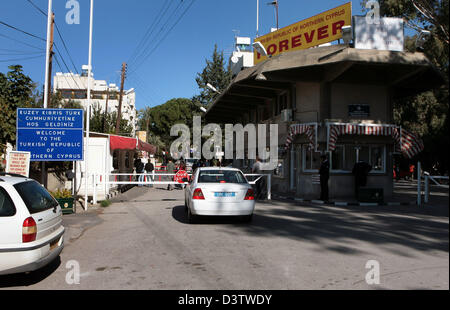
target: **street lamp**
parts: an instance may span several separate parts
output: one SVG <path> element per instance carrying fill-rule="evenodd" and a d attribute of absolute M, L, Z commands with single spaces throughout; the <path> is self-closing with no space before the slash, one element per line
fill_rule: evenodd
<path fill-rule="evenodd" d="M 415 44 L 417 49 L 421 49 L 422 50 L 425 43 L 431 35 L 431 32 L 427 30 L 421 30 L 421 31 L 417 38 L 416 39 Z"/>
<path fill-rule="evenodd" d="M 352 26 L 348 26 L 343 26 L 342 29 L 342 36 L 344 43 L 344 44 L 349 45 L 350 42 L 353 36 L 352 31 Z"/>
<path fill-rule="evenodd" d="M 216 93 L 221 94 L 214 86 L 209 83 L 208 82 L 206 86 L 210 89 Z"/>
<path fill-rule="evenodd" d="M 262 44 L 261 42 L 257 41 L 252 44 L 252 45 L 257 51 L 257 52 L 263 56 L 267 56 L 271 57 L 267 52 L 265 48 Z"/>

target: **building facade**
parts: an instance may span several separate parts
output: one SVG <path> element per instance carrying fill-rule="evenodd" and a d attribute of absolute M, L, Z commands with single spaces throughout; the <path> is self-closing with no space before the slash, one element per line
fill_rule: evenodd
<path fill-rule="evenodd" d="M 116 84 L 109 84 L 104 80 L 95 80 L 93 72 L 88 79 L 88 70 L 87 66 L 83 66 L 82 74 L 65 73 L 57 72 L 53 81 L 53 91 L 61 93 L 63 100 L 67 101 L 72 100 L 79 103 L 86 109 L 88 103 L 87 94 L 88 83 L 91 83 L 91 108 L 100 110 L 101 112 L 114 113 L 118 113 L 120 89 Z M 133 137 L 135 133 L 137 121 L 136 100 L 136 94 L 134 89 L 124 91 L 123 95 L 121 111 L 121 118 L 127 120 L 129 124 L 133 129 Z"/>

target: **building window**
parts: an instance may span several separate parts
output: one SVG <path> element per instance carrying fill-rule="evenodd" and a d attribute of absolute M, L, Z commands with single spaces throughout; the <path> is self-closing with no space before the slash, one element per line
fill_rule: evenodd
<path fill-rule="evenodd" d="M 118 150 L 114 150 L 113 153 L 113 168 L 117 170 L 119 169 L 119 152 Z"/>
<path fill-rule="evenodd" d="M 101 93 L 95 92 L 94 94 L 93 92 L 92 99 L 101 99 L 99 100 L 103 99 L 103 94 Z"/>
<path fill-rule="evenodd" d="M 331 171 L 334 172 L 351 173 L 356 162 L 359 161 L 363 161 L 369 163 L 372 167 L 371 173 L 386 173 L 386 147 L 383 145 L 355 145 L 336 145 L 336 149 L 331 154 Z"/>
<path fill-rule="evenodd" d="M 63 99 L 73 99 L 73 92 L 70 90 L 62 90 L 61 93 Z"/>
<path fill-rule="evenodd" d="M 78 90 L 74 91 L 74 99 L 87 99 L 87 91 L 81 90 Z"/>
<path fill-rule="evenodd" d="M 312 149 L 309 144 L 303 144 L 302 147 L 302 170 L 305 172 L 318 172 L 319 168 L 320 168 L 320 152 L 316 152 L 313 147 Z"/>

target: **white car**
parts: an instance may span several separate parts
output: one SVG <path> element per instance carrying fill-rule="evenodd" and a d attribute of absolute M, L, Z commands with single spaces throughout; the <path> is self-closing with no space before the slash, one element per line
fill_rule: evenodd
<path fill-rule="evenodd" d="M 254 191 L 241 171 L 235 168 L 205 167 L 201 167 L 196 170 L 189 184 L 185 190 L 185 206 L 187 210 L 189 223 L 195 222 L 196 216 L 242 216 L 247 222 L 251 221 L 255 205 L 255 198 Z"/>
<path fill-rule="evenodd" d="M 64 246 L 64 234 L 65 230 L 62 224 L 62 212 L 58 203 L 48 192 L 44 187 L 32 179 L 8 174 L 0 173 L 0 275 L 35 271 L 48 264 L 59 256 Z"/>

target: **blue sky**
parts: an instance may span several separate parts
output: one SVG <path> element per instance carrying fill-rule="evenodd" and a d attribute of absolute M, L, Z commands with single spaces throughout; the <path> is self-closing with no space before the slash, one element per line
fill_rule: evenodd
<path fill-rule="evenodd" d="M 189 98 L 199 93 L 195 78 L 197 73 L 202 71 L 205 65 L 205 60 L 210 58 L 215 44 L 224 51 L 227 59 L 233 48 L 234 34 L 233 30 L 238 30 L 239 35 L 254 37 L 256 32 L 256 0 L 194 0 L 193 4 L 174 28 L 165 37 L 163 41 L 153 40 L 144 52 L 151 53 L 145 61 L 141 56 L 142 65 L 133 67 L 130 63 L 130 75 L 125 84 L 125 89 L 136 88 L 137 109 L 161 104 L 172 98 L 183 97 Z M 147 30 L 157 18 L 166 0 L 95 0 L 94 15 L 93 67 L 94 77 L 119 85 L 121 64 L 128 61 Z M 0 72 L 7 72 L 7 66 L 17 63 L 22 64 L 25 72 L 42 88 L 45 72 L 45 56 L 41 54 L 45 48 L 45 42 L 10 29 L 0 24 Z M 88 63 L 89 5 L 89 0 L 78 0 L 81 9 L 80 24 L 68 25 L 65 20 L 68 11 L 65 7 L 67 0 L 53 0 L 53 7 L 57 23 L 77 70 L 81 72 L 81 66 Z M 32 6 L 27 0 L 0 0 L 0 21 L 4 22 L 40 37 L 46 38 L 46 17 Z M 303 0 L 279 0 L 279 26 L 283 27 L 348 2 L 324 0 L 315 1 Z M 171 4 L 155 32 L 163 29 L 162 35 L 167 32 L 193 0 L 170 0 Z M 268 33 L 271 27 L 275 27 L 275 15 L 273 6 L 265 5 L 269 1 L 260 0 L 260 35 Z M 75 72 L 72 63 L 64 48 L 59 36 L 55 32 L 55 41 L 68 67 Z M 360 0 L 352 1 L 353 16 L 363 14 Z M 47 13 L 48 0 L 31 0 L 34 4 Z M 179 11 L 170 21 L 169 16 L 180 3 Z M 53 72 L 61 71 L 55 61 Z M 8 61 L 12 59 L 31 58 L 38 57 L 21 61 Z M 60 65 L 67 71 L 61 59 Z M 167 26 L 162 28 L 167 18 Z"/>

